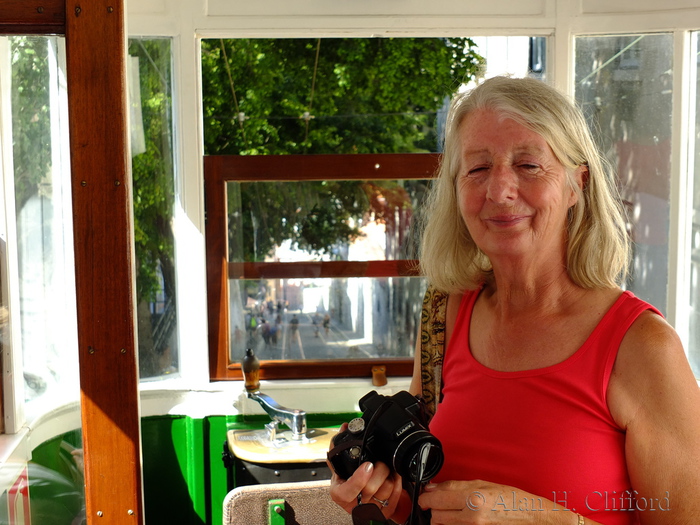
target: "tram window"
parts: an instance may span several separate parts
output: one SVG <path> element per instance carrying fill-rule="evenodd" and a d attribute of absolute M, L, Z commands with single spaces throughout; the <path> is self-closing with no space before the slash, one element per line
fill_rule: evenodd
<path fill-rule="evenodd" d="M 411 357 L 415 342 L 419 310 L 425 285 L 420 277 L 398 276 L 415 270 L 416 229 L 413 222 L 428 188 L 428 180 L 419 179 L 384 181 L 332 181 L 228 183 L 229 221 L 229 258 L 233 278 L 245 272 L 243 254 L 256 261 L 256 250 L 272 255 L 263 259 L 275 263 L 257 265 L 261 272 L 277 274 L 278 278 L 260 277 L 257 281 L 229 279 L 231 342 L 231 361 L 239 360 L 245 348 L 254 348 L 261 359 L 340 359 Z M 373 263 L 387 277 L 321 278 L 322 265 L 340 264 L 346 272 L 353 264 L 367 272 Z M 348 242 L 331 242 L 327 237 L 333 228 L 341 228 L 348 236 Z M 252 213 L 241 214 L 241 195 L 248 195 Z"/>
<path fill-rule="evenodd" d="M 14 194 L 19 282 L 19 312 L 21 331 L 12 334 L 14 343 L 21 342 L 25 399 L 32 402 L 27 405 L 28 412 L 49 402 L 75 401 L 78 397 L 77 327 L 75 301 L 75 279 L 72 257 L 73 250 L 69 160 L 66 141 L 61 139 L 68 135 L 64 70 L 64 42 L 61 37 L 8 37 L 11 67 L 12 163 L 14 174 Z"/>
<path fill-rule="evenodd" d="M 172 226 L 174 210 L 175 168 L 172 116 L 172 61 L 171 38 L 143 38 L 129 39 L 128 77 L 129 86 L 134 212 L 136 271 L 139 371 L 141 379 L 153 379 L 169 377 L 179 372 L 179 344 L 177 334 L 176 281 L 176 259 Z"/>
<path fill-rule="evenodd" d="M 272 164 L 277 157 L 282 163 L 244 181 L 231 180 L 219 188 L 221 194 L 213 197 L 207 186 L 207 197 L 227 200 L 227 216 L 215 219 L 207 206 L 207 227 L 210 232 L 216 219 L 225 221 L 220 234 L 226 237 L 227 283 L 226 347 L 215 350 L 232 366 L 241 359 L 244 346 L 255 346 L 263 360 L 279 361 L 305 359 L 309 361 L 382 357 L 405 359 L 402 371 L 409 374 L 424 283 L 416 276 L 414 255 L 408 252 L 411 222 L 432 172 L 421 172 L 422 180 L 402 180 L 400 171 L 388 177 L 382 160 L 379 179 L 352 174 L 350 181 L 332 170 L 310 177 L 302 171 L 293 173 L 283 159 L 286 155 L 337 156 L 337 163 L 355 155 L 424 154 L 439 151 L 439 130 L 444 118 L 449 95 L 480 72 L 483 62 L 472 41 L 465 38 L 295 39 L 206 40 L 202 41 L 204 138 L 207 155 L 264 155 Z M 309 375 L 349 375 L 338 368 Z M 297 368 L 298 378 L 307 375 L 302 366 Z M 427 162 L 434 170 L 436 157 Z"/>
<path fill-rule="evenodd" d="M 227 183 L 229 262 L 272 261 L 286 263 L 308 261 L 357 261 L 413 259 L 418 241 L 413 223 L 428 190 L 429 181 L 424 179 L 409 180 L 344 180 L 259 182 Z M 248 203 L 245 212 L 243 206 L 244 199 Z"/>
<path fill-rule="evenodd" d="M 205 158 L 210 335 L 210 357 L 214 378 L 239 377 L 237 366 L 245 346 L 254 347 L 263 361 L 263 377 L 326 377 L 356 375 L 359 369 L 348 363 L 377 359 L 404 362 L 398 374 L 410 374 L 424 283 L 416 271 L 414 230 L 409 219 L 420 211 L 420 202 L 436 166 L 449 95 L 482 74 L 544 75 L 544 39 L 524 37 L 483 38 L 285 39 L 202 40 L 202 69 Z M 407 161 L 411 168 L 387 175 L 383 160 L 376 163 L 378 169 L 354 173 L 346 166 L 362 155 L 393 155 L 395 166 Z M 510 54 L 497 51 L 503 46 L 524 52 Z M 517 57 L 520 63 L 504 63 L 503 56 Z M 337 158 L 321 166 L 323 156 Z M 327 168 L 334 163 L 343 167 L 337 171 Z M 297 159 L 308 155 L 308 166 Z M 493 52 L 480 54 L 489 44 Z M 538 47 L 528 54 L 528 43 Z"/>
<path fill-rule="evenodd" d="M 0 413 L 0 433 L 5 432 L 5 420 L 4 416 L 5 410 L 4 377 L 9 364 L 5 356 L 12 356 L 12 346 L 10 322 L 10 306 L 8 250 L 7 251 L 9 225 L 7 216 L 11 213 L 7 208 L 7 203 L 5 193 L 5 169 L 10 167 L 5 158 L 4 150 L 9 147 L 10 141 L 5 140 L 2 118 L 3 110 L 3 98 L 0 94 L 0 202 L 3 203 L 3 210 L 8 210 L 0 215 L 0 355 L 4 357 L 0 362 Z M 2 77 L 7 65 L 1 57 L 8 57 L 8 39 L 0 37 L 0 93 L 2 92 Z"/>
<path fill-rule="evenodd" d="M 692 38 L 691 56 L 696 57 L 692 66 L 695 70 L 695 82 L 692 87 L 695 100 L 695 111 L 692 136 L 696 137 L 690 148 L 689 167 L 693 170 L 694 176 L 692 208 L 692 219 L 690 265 L 690 310 L 689 329 L 690 333 L 689 342 L 689 359 L 696 376 L 700 378 L 700 154 L 700 94 L 700 56 L 697 52 L 700 48 L 700 33 L 694 31 Z"/>
<path fill-rule="evenodd" d="M 633 244 L 633 264 L 626 287 L 643 299 L 649 301 L 663 312 L 666 307 L 669 239 L 671 139 L 671 104 L 673 87 L 673 39 L 671 34 L 645 34 L 596 36 L 579 36 L 575 41 L 576 100 L 582 105 L 591 128 L 597 131 L 599 144 L 616 170 L 618 187 L 627 210 L 628 227 Z"/>
<path fill-rule="evenodd" d="M 12 350 L 10 335 L 10 312 L 8 282 L 7 243 L 7 233 L 5 221 L 5 217 L 0 217 L 0 355 L 6 355 L 5 352 L 10 353 Z M 2 387 L 2 382 L 0 382 L 0 433 L 4 432 L 4 395 Z M 0 183 L 0 202 L 4 202 L 4 196 L 3 185 Z M 0 176 L 2 173 L 2 165 L 0 162 Z M 1 372 L 6 365 L 0 367 Z"/>

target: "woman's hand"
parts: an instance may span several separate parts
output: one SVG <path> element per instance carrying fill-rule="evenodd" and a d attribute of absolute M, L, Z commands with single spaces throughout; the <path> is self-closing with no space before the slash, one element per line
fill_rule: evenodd
<path fill-rule="evenodd" d="M 394 515 L 401 497 L 402 489 L 401 477 L 397 473 L 392 474 L 387 466 L 380 462 L 373 464 L 365 461 L 347 480 L 341 479 L 334 471 L 332 475 L 330 493 L 332 499 L 349 513 L 358 505 L 358 495 L 360 495 L 362 503 L 375 503 L 387 518 Z"/>
<path fill-rule="evenodd" d="M 431 509 L 432 514 L 431 525 L 470 524 L 474 525 L 521 524 L 575 525 L 578 521 L 578 515 L 549 500 L 512 487 L 476 480 L 471 481 L 450 481 L 438 484 L 428 484 L 419 498 L 420 508 Z M 585 525 L 593 524 L 589 519 Z"/>
<path fill-rule="evenodd" d="M 363 503 L 375 503 L 381 510 L 385 517 L 391 517 L 396 510 L 402 493 L 402 479 L 397 473 L 392 474 L 388 466 L 380 461 L 375 464 L 368 462 L 361 464 L 351 476 L 346 480 L 337 475 L 330 461 L 327 461 L 332 473 L 330 493 L 332 500 L 342 507 L 349 513 L 358 505 L 358 495 Z M 338 431 L 343 432 L 348 428 L 345 422 Z"/>

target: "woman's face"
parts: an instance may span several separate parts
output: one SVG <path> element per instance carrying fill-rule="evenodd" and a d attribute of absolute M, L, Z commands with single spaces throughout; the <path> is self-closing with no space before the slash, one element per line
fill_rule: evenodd
<path fill-rule="evenodd" d="M 472 237 L 481 250 L 494 262 L 500 257 L 556 257 L 559 261 L 565 255 L 567 209 L 577 202 L 576 192 L 567 183 L 566 169 L 558 160 L 543 137 L 513 120 L 491 110 L 479 110 L 471 113 L 460 126 L 461 166 L 456 181 L 456 186 L 461 214 Z M 583 169 L 579 168 L 575 174 L 575 180 L 581 185 Z"/>

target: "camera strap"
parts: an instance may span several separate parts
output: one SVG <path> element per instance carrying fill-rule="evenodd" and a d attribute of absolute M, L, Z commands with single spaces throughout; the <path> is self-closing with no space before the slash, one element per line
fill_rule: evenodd
<path fill-rule="evenodd" d="M 377 525 L 390 523 L 388 519 L 384 516 L 379 507 L 372 503 L 366 504 L 361 503 L 356 506 L 352 512 L 353 525 Z M 418 504 L 418 498 L 422 490 L 423 484 L 419 483 L 411 486 L 412 511 L 406 525 L 427 525 L 430 521 L 430 516 L 429 512 L 421 510 Z M 419 456 L 419 462 L 417 466 L 417 479 L 422 479 L 424 471 L 427 466 L 431 444 L 426 442 L 421 448 Z"/>
<path fill-rule="evenodd" d="M 363 446 L 364 440 L 357 440 L 347 441 L 335 446 L 328 451 L 327 456 L 329 460 L 342 452 L 356 446 Z"/>
<path fill-rule="evenodd" d="M 418 499 L 425 483 L 417 482 L 413 487 L 411 496 L 412 502 L 412 508 L 411 513 L 406 525 L 422 525 L 430 523 L 430 516 L 429 511 L 422 511 L 418 504 Z M 416 479 L 419 480 L 423 479 L 428 460 L 430 453 L 430 449 L 433 445 L 430 443 L 424 443 L 420 450 L 416 473 Z"/>
<path fill-rule="evenodd" d="M 384 516 L 378 506 L 372 503 L 367 504 L 359 504 L 353 509 L 352 514 L 353 525 L 374 525 L 387 524 L 388 520 Z"/>

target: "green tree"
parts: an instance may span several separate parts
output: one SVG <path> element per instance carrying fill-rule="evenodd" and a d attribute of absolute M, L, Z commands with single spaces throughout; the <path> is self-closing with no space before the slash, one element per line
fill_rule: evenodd
<path fill-rule="evenodd" d="M 171 52 L 169 39 L 132 39 L 129 48 L 130 55 L 139 57 L 140 102 L 145 148 L 134 156 L 132 164 L 134 208 L 135 250 L 137 262 L 137 287 L 139 351 L 141 375 L 145 377 L 161 373 L 165 354 L 174 326 L 175 276 L 173 231 L 171 225 L 174 201 L 174 178 L 172 136 Z M 13 140 L 13 158 L 15 170 L 15 200 L 18 213 L 33 196 L 49 197 L 57 182 L 52 180 L 52 150 L 51 137 L 49 65 L 50 38 L 18 36 L 11 38 L 12 74 Z M 150 308 L 161 293 L 167 302 L 160 311 L 152 313 Z M 48 233 L 52 227 L 48 219 L 42 226 Z M 45 232 L 47 241 L 52 237 Z"/>
<path fill-rule="evenodd" d="M 51 179 L 51 136 L 49 112 L 50 106 L 49 85 L 47 79 L 49 46 L 46 38 L 19 36 L 11 38 L 12 68 L 12 102 L 13 114 L 22 117 L 13 119 L 13 155 L 15 170 L 14 181 L 15 189 L 16 209 L 20 210 L 31 197 L 45 191 L 50 191 Z"/>
<path fill-rule="evenodd" d="M 470 39 L 416 38 L 356 39 L 266 39 L 206 40 L 202 42 L 204 141 L 206 154 L 250 155 L 392 153 L 436 151 L 438 138 L 436 116 L 448 97 L 462 84 L 474 78 L 484 63 Z M 381 210 L 374 206 L 377 186 L 358 181 L 329 181 L 294 184 L 242 184 L 229 191 L 229 210 L 241 210 L 232 217 L 230 227 L 231 258 L 250 261 L 263 259 L 285 239 L 291 239 L 295 247 L 318 253 L 331 253 L 334 246 L 352 241 L 360 232 L 349 220 L 361 218 L 371 211 L 381 216 Z M 405 186 L 407 202 L 424 190 L 424 183 L 412 183 Z M 397 191 L 395 183 L 382 183 L 389 193 Z"/>
<path fill-rule="evenodd" d="M 129 43 L 129 56 L 139 58 L 140 113 L 143 126 L 143 148 L 138 150 L 132 140 L 132 167 L 134 210 L 134 237 L 137 266 L 137 308 L 140 372 L 142 377 L 157 375 L 168 370 L 176 353 L 172 336 L 176 323 L 175 311 L 176 285 L 172 221 L 174 206 L 174 176 L 172 134 L 171 39 L 131 39 Z M 160 301 L 157 309 L 151 306 Z"/>

